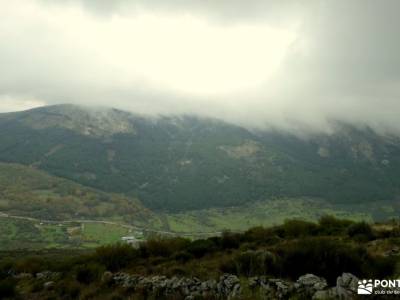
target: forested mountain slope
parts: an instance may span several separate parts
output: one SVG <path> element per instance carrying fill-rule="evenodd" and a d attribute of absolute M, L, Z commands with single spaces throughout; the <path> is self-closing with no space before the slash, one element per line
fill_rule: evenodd
<path fill-rule="evenodd" d="M 308 197 L 323 198 L 336 203 L 393 200 L 398 199 L 400 183 L 400 140 L 392 136 L 382 136 L 367 128 L 361 129 L 338 123 L 333 134 L 310 135 L 306 138 L 279 131 L 253 131 L 217 120 L 188 116 L 149 118 L 113 109 L 91 109 L 68 105 L 58 105 L 16 113 L 0 114 L 0 161 L 17 163 L 43 170 L 51 174 L 72 180 L 80 184 L 108 192 L 121 193 L 139 198 L 144 205 L 155 210 L 177 211 L 241 205 L 247 203 L 277 197 Z"/>
<path fill-rule="evenodd" d="M 49 175 L 34 168 L 15 164 L 10 164 L 0 163 L 0 213 L 11 216 L 13 215 L 43 220 L 78 220 L 82 219 L 91 220 L 112 220 L 139 224 L 152 215 L 150 211 L 142 206 L 137 199 L 131 198 L 116 194 L 106 193 L 92 188 L 86 187 L 68 180 Z"/>

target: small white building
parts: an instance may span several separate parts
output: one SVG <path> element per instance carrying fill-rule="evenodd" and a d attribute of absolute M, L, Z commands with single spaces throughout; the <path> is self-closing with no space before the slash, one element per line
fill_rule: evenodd
<path fill-rule="evenodd" d="M 121 240 L 126 243 L 131 245 L 136 248 L 139 247 L 139 244 L 141 240 L 138 239 L 134 236 L 123 236 L 125 237 L 121 237 Z"/>

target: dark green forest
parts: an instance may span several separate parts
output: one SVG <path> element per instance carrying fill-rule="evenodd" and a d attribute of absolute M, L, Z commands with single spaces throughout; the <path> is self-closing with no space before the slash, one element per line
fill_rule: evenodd
<path fill-rule="evenodd" d="M 138 198 L 146 207 L 161 211 L 178 211 L 216 207 L 236 206 L 273 197 L 309 197 L 322 198 L 335 203 L 359 203 L 367 201 L 394 201 L 399 192 L 400 142 L 398 138 L 380 135 L 367 128 L 361 129 L 336 123 L 336 131 L 332 134 L 301 137 L 283 132 L 250 130 L 216 120 L 186 116 L 182 117 L 170 117 L 148 118 L 110 109 L 98 119 L 98 115 L 73 106 L 53 106 L 25 112 L 0 115 L 0 161 L 18 163 L 35 167 L 57 176 L 69 179 L 78 183 L 108 192 L 119 193 Z M 115 118 L 122 124 L 113 124 Z"/>

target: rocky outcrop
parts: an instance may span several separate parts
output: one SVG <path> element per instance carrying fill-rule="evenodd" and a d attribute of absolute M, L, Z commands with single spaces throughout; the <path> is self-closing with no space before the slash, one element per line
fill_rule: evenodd
<path fill-rule="evenodd" d="M 234 275 L 226 274 L 220 277 L 219 281 L 213 280 L 202 281 L 196 277 L 192 278 L 180 278 L 176 277 L 168 278 L 165 276 L 160 276 L 146 277 L 124 273 L 117 273 L 112 276 L 112 278 L 108 272 L 103 275 L 103 280 L 129 289 L 145 291 L 153 294 L 162 296 L 173 295 L 180 295 L 184 297 L 188 300 L 197 297 L 217 296 L 218 298 L 229 299 L 239 298 L 241 291 L 241 286 L 238 277 Z"/>
<path fill-rule="evenodd" d="M 178 295 L 187 300 L 204 297 L 214 297 L 218 299 L 240 299 L 242 294 L 242 286 L 237 276 L 228 274 L 221 276 L 218 281 L 214 280 L 201 281 L 199 278 L 180 278 L 176 277 L 168 278 L 164 276 L 160 276 L 146 277 L 124 273 L 118 273 L 114 274 L 107 272 L 103 276 L 103 280 L 113 284 L 121 286 L 127 289 L 145 291 L 159 296 Z M 300 276 L 296 282 L 286 281 L 288 280 L 267 278 L 266 276 L 254 277 L 245 280 L 252 294 L 262 299 L 289 299 L 292 297 L 317 300 L 333 299 L 348 300 L 355 299 L 358 279 L 353 275 L 349 273 L 344 273 L 337 278 L 337 282 L 335 287 L 329 287 L 325 279 L 312 274 L 307 274 Z"/>
<path fill-rule="evenodd" d="M 298 297 L 306 299 L 321 300 L 331 299 L 350 300 L 355 299 L 356 295 L 358 278 L 349 273 L 344 273 L 337 278 L 337 282 L 335 287 L 329 287 L 325 279 L 312 274 L 307 274 L 299 277 L 299 278 L 295 283 L 279 279 L 269 279 L 264 276 L 250 278 L 248 282 L 249 287 L 253 292 L 258 294 L 265 299 L 288 299 L 292 297 Z"/>
<path fill-rule="evenodd" d="M 340 299 L 354 299 L 357 292 L 358 282 L 358 278 L 353 275 L 350 273 L 343 273 L 342 276 L 341 276 L 337 278 L 336 291 L 337 294 Z"/>
<path fill-rule="evenodd" d="M 328 285 L 325 279 L 312 274 L 305 274 L 307 275 L 300 276 L 296 283 L 295 284 L 295 288 L 298 293 L 303 294 L 309 296 L 313 296 L 316 292 L 324 290 Z"/>
<path fill-rule="evenodd" d="M 50 280 L 55 280 L 59 278 L 60 277 L 60 273 L 59 272 L 43 271 L 45 272 L 36 273 L 35 276 L 38 279 L 52 281 Z"/>
<path fill-rule="evenodd" d="M 334 287 L 318 291 L 314 295 L 312 299 L 315 300 L 336 299 L 345 300 L 349 300 L 356 299 L 357 295 L 358 278 L 353 275 L 349 273 L 344 273 L 337 278 L 336 287 Z"/>
<path fill-rule="evenodd" d="M 217 279 L 201 280 L 195 277 L 175 277 L 169 278 L 165 276 L 148 276 L 134 275 L 122 272 L 114 273 L 108 271 L 103 273 L 101 280 L 102 283 L 110 287 L 119 287 L 125 289 L 127 293 L 141 293 L 159 298 L 183 299 L 187 300 L 198 299 L 225 299 L 232 300 L 253 297 L 257 299 L 303 299 L 324 300 L 328 299 L 347 300 L 357 299 L 357 288 L 359 279 L 350 273 L 344 273 L 336 279 L 336 286 L 330 288 L 325 279 L 313 274 L 306 274 L 299 277 L 295 282 L 277 278 L 269 278 L 265 276 L 253 277 L 240 281 L 237 276 L 230 274 L 224 274 Z M 46 271 L 34 275 L 25 273 L 14 274 L 14 279 L 25 280 L 39 280 L 43 286 L 44 290 L 51 290 L 55 288 L 57 281 L 61 278 L 61 273 Z"/>
<path fill-rule="evenodd" d="M 264 276 L 259 277 L 254 277 L 249 279 L 249 285 L 250 289 L 254 292 L 259 288 L 260 293 L 267 299 L 286 299 L 291 295 L 294 290 L 294 284 L 288 281 L 280 279 L 269 279 Z"/>
<path fill-rule="evenodd" d="M 43 285 L 43 287 L 45 290 L 49 290 L 54 289 L 55 285 L 55 282 L 53 281 L 48 281 L 47 283 L 46 281 Z"/>

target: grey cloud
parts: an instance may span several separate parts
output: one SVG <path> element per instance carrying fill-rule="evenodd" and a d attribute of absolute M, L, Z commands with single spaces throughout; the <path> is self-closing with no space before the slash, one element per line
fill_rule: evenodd
<path fill-rule="evenodd" d="M 192 113 L 211 116 L 250 126 L 272 126 L 289 129 L 301 126 L 327 131 L 330 119 L 368 125 L 381 130 L 400 133 L 400 122 L 398 118 L 400 111 L 400 38 L 398 34 L 400 2 L 395 0 L 376 1 L 372 0 L 362 0 L 316 1 L 311 4 L 301 4 L 297 1 L 177 1 L 130 1 L 58 0 L 57 3 L 41 0 L 49 5 L 83 5 L 87 11 L 106 16 L 111 13 L 122 14 L 144 10 L 177 14 L 189 13 L 201 15 L 211 19 L 229 23 L 249 23 L 266 21 L 283 26 L 292 19 L 302 20 L 298 38 L 289 51 L 276 77 L 262 87 L 247 94 L 236 94 L 225 98 L 192 96 L 156 88 L 144 81 L 128 86 L 109 79 L 107 65 L 98 62 L 89 53 L 72 51 L 63 38 L 40 34 L 47 30 L 40 27 L 24 28 L 25 31 L 0 40 L 0 93 L 17 97 L 25 96 L 40 99 L 49 104 L 68 102 L 112 106 L 147 113 Z M 2 29 L 0 20 L 0 35 Z"/>
<path fill-rule="evenodd" d="M 228 22 L 253 21 L 267 21 L 279 24 L 297 16 L 299 12 L 315 4 L 291 0 L 270 1 L 260 0 L 249 0 L 245 1 L 241 0 L 166 0 L 116 0 L 112 1 L 104 0 L 41 0 L 49 3 L 70 4 L 74 4 L 78 3 L 91 12 L 102 15 L 109 15 L 115 13 L 124 14 L 128 11 L 134 11 L 149 10 L 153 12 L 168 12 L 174 14 L 191 13 L 189 14 L 201 15 L 219 21 Z"/>
<path fill-rule="evenodd" d="M 337 119 L 398 131 L 400 127 L 398 120 L 398 115 L 400 111 L 400 62 L 398 54 L 400 50 L 400 39 L 398 33 L 400 22 L 397 13 L 400 8 L 400 2 L 391 0 L 379 2 L 370 0 L 365 1 L 354 0 L 350 1 L 321 1 L 320 5 L 309 11 L 310 18 L 306 19 L 302 26 L 303 35 L 296 44 L 305 44 L 307 49 L 302 51 L 294 47 L 287 57 L 284 65 L 281 70 L 281 75 L 277 82 L 279 89 L 274 95 L 276 101 L 286 103 L 285 111 L 289 119 L 298 118 L 311 122 L 315 121 L 319 123 L 321 116 L 325 119 Z"/>

